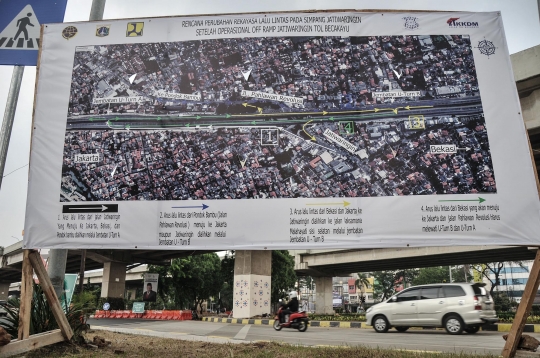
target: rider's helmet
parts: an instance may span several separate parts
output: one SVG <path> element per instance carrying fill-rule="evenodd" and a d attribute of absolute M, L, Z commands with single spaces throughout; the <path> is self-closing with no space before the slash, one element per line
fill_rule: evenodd
<path fill-rule="evenodd" d="M 291 291 L 289 295 L 290 300 L 291 299 L 299 297 L 298 296 L 297 291 Z"/>

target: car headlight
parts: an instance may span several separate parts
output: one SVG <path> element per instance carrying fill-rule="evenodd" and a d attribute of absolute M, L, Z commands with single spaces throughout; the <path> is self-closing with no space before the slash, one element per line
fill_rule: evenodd
<path fill-rule="evenodd" d="M 366 313 L 370 313 L 373 309 L 373 307 L 369 307 L 366 312 Z"/>

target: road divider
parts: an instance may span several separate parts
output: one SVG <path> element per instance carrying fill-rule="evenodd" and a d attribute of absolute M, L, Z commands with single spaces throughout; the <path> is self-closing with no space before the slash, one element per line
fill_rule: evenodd
<path fill-rule="evenodd" d="M 309 324 L 311 327 L 332 328 L 347 328 L 368 329 L 372 329 L 373 327 L 365 323 L 367 322 L 350 321 L 310 321 Z M 208 322 L 223 323 L 259 325 L 266 325 L 271 326 L 275 320 L 270 318 L 252 319 L 228 318 L 211 317 L 203 317 L 202 320 Z M 509 332 L 512 324 L 492 324 L 488 325 L 481 326 L 481 331 Z M 540 324 L 526 324 L 524 328 L 524 332 L 535 333 L 540 333 Z M 444 328 L 433 328 L 411 327 L 410 330 L 444 330 Z"/>

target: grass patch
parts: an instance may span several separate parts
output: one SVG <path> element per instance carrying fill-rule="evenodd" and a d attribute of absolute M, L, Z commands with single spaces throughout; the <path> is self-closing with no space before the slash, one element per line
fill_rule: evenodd
<path fill-rule="evenodd" d="M 96 350 L 64 343 L 46 347 L 26 354 L 25 357 L 32 358 L 49 358 L 72 357 L 88 358 L 115 357 L 145 357 L 174 358 L 178 357 L 187 358 L 218 358 L 222 357 L 233 358 L 237 357 L 248 358 L 309 358 L 313 357 L 322 358 L 417 358 L 421 357 L 452 358 L 495 357 L 491 355 L 480 355 L 445 353 L 436 353 L 379 349 L 363 347 L 303 347 L 277 343 L 261 342 L 249 344 L 220 344 L 204 342 L 196 342 L 144 336 L 123 334 L 105 331 L 98 331 L 86 335 L 86 339 L 91 341 L 96 334 L 113 343 L 109 346 Z"/>

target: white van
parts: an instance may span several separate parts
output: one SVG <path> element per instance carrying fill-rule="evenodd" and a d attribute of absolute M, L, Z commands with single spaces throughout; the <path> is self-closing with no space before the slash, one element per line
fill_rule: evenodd
<path fill-rule="evenodd" d="M 494 309 L 494 303 L 485 289 L 483 283 L 453 283 L 451 284 L 434 284 L 411 287 L 404 290 L 385 301 L 369 308 L 366 313 L 367 324 L 372 326 L 378 333 L 385 333 L 392 327 L 401 332 L 405 332 L 410 326 L 423 327 L 444 327 L 449 334 L 460 334 L 464 331 L 471 334 L 478 332 L 482 325 L 496 323 L 498 318 Z"/>

